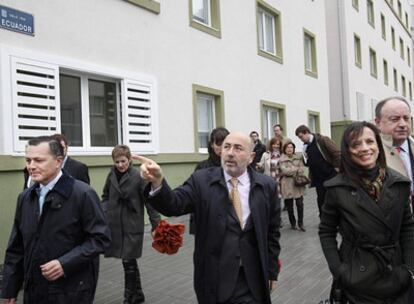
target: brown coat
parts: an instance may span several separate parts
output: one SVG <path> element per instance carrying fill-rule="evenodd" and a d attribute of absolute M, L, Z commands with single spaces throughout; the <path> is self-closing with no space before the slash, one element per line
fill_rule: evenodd
<path fill-rule="evenodd" d="M 386 156 L 386 158 L 387 166 L 395 170 L 401 174 L 408 178 L 410 177 L 404 164 L 399 154 L 396 149 L 393 145 L 393 141 L 391 135 L 387 135 L 381 134 L 381 137 L 383 146 Z M 414 142 L 412 138 L 411 137 L 407 139 L 410 146 L 411 151 L 414 151 Z"/>
<path fill-rule="evenodd" d="M 289 157 L 285 154 L 282 154 L 278 163 L 281 177 L 280 183 L 280 187 L 282 198 L 286 199 L 297 198 L 304 196 L 306 186 L 299 187 L 294 184 L 294 176 L 299 173 L 300 174 L 304 174 L 304 167 L 302 155 L 295 154 L 291 157 Z"/>

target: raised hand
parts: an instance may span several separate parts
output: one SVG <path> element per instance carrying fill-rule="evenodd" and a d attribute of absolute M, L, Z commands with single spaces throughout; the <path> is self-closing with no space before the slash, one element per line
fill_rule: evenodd
<path fill-rule="evenodd" d="M 161 184 L 164 177 L 163 176 L 161 167 L 155 162 L 152 160 L 142 156 L 136 154 L 132 154 L 131 157 L 133 160 L 137 160 L 141 162 L 140 173 L 142 178 L 147 181 L 151 183 L 152 183 L 152 188 L 154 189 L 158 188 Z"/>

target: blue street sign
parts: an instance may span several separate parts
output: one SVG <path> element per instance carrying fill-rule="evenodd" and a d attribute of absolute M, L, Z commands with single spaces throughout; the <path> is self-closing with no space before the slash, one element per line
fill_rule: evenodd
<path fill-rule="evenodd" d="M 33 15 L 10 8 L 4 6 L 0 6 L 0 28 L 2 28 L 21 33 L 34 36 L 34 19 Z"/>

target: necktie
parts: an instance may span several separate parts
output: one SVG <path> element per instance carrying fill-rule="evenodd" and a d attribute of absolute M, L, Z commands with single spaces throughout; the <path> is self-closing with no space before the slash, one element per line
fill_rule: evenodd
<path fill-rule="evenodd" d="M 46 196 L 49 190 L 47 187 L 43 187 L 40 189 L 39 196 L 39 206 L 40 214 L 39 212 L 40 216 L 42 214 L 42 210 L 45 199 Z"/>
<path fill-rule="evenodd" d="M 399 146 L 394 148 L 396 149 L 396 150 L 398 154 L 400 154 L 402 150 L 403 149 Z"/>
<path fill-rule="evenodd" d="M 230 181 L 233 187 L 230 196 L 231 194 L 231 197 L 232 203 L 240 223 L 241 228 L 243 229 L 243 221 L 242 208 L 240 194 L 238 190 L 238 179 L 236 178 L 232 178 Z"/>

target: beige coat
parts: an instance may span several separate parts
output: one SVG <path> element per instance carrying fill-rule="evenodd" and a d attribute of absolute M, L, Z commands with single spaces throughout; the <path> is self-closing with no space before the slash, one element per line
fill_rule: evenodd
<path fill-rule="evenodd" d="M 279 161 L 279 166 L 281 178 L 280 183 L 280 187 L 282 198 L 287 199 L 298 198 L 304 195 L 306 187 L 305 186 L 299 187 L 294 184 L 294 177 L 297 173 L 304 174 L 304 166 L 303 159 L 301 155 L 295 154 L 290 159 L 287 155 L 283 154 L 282 155 Z"/>
<path fill-rule="evenodd" d="M 387 166 L 395 170 L 409 179 L 409 175 L 399 154 L 393 145 L 392 137 L 391 135 L 387 135 L 381 134 L 381 136 L 382 142 L 386 157 Z M 412 151 L 414 151 L 414 143 L 413 139 L 410 137 L 408 138 L 411 150 Z"/>
<path fill-rule="evenodd" d="M 258 167 L 261 169 L 258 171 L 263 171 L 264 174 L 268 176 L 270 176 L 270 171 L 271 163 L 270 165 L 271 157 L 271 153 L 268 151 L 266 151 L 262 156 L 260 162 L 258 163 Z"/>

